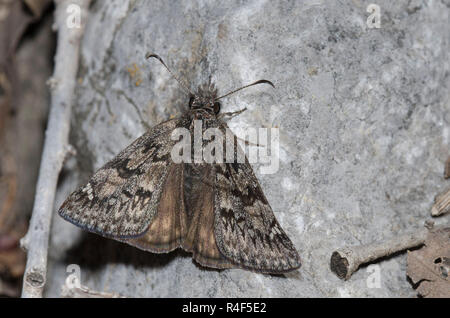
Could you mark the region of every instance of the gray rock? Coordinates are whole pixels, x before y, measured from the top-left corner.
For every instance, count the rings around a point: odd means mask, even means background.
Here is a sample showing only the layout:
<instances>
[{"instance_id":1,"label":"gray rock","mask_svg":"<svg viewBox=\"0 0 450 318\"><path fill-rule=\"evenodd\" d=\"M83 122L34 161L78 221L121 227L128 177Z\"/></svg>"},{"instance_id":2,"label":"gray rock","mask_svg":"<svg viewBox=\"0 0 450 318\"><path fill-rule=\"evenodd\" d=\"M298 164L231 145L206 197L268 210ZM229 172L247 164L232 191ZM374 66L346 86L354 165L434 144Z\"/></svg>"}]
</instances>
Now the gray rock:
<instances>
[{"instance_id":1,"label":"gray rock","mask_svg":"<svg viewBox=\"0 0 450 318\"><path fill-rule=\"evenodd\" d=\"M156 60L147 61L143 58L148 51L159 53L174 71L193 88L207 80L210 74L222 93L261 78L272 80L277 88L262 85L247 89L224 100L222 111L232 111L247 107L248 111L230 121L230 127L280 127L280 169L275 175L260 174L255 163L255 172L278 219L300 253L303 263L299 271L282 277L259 274L237 269L220 271L206 270L196 265L188 254L180 251L164 255L146 253L127 245L84 232L55 215L51 239L50 262L47 296L59 296L68 264L80 264L81 282L93 289L140 297L261 297L374 297L411 297L416 294L406 279L406 257L400 254L377 263L381 279L381 288L371 288L367 283L371 268L363 267L346 282L339 280L328 268L332 251L346 245L368 243L419 227L428 219L433 197L448 184L442 178L443 164L449 154L450 134L450 29L448 23L450 8L448 1L376 1L381 9L381 28L367 28L367 1L217 1L180 2L177 6L167 1L95 1L92 7L82 48L80 77L74 109L71 140L78 152L77 160L65 174L59 188L55 210L70 192L87 180L91 174L151 126L183 112L187 106L187 95Z\"/></svg>"}]
</instances>

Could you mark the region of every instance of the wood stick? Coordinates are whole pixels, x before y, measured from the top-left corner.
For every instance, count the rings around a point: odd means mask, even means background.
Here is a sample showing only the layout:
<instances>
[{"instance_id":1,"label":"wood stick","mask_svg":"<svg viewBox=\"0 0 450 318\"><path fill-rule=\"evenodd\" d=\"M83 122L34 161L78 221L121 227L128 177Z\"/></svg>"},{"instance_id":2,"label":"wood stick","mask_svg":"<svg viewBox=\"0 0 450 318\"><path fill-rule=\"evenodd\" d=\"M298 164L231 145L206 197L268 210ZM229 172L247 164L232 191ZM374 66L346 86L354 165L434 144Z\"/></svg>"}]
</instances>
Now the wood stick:
<instances>
[{"instance_id":1,"label":"wood stick","mask_svg":"<svg viewBox=\"0 0 450 318\"><path fill-rule=\"evenodd\" d=\"M48 124L41 162L32 215L28 232L21 241L21 245L27 252L27 262L23 280L22 297L42 297L43 292L46 281L47 262L49 235L55 195L58 178L68 147L68 138L70 126L71 109L78 68L80 42L84 31L84 25L87 18L87 11L91 0L55 0L55 25L58 31L57 49L55 59L55 67L53 75L49 82L51 86L51 104ZM78 28L68 23L68 14L67 9L69 5L77 5L80 9L81 23Z\"/></svg>"},{"instance_id":2,"label":"wood stick","mask_svg":"<svg viewBox=\"0 0 450 318\"><path fill-rule=\"evenodd\" d=\"M340 279L348 280L351 276L359 267L361 265L406 249L414 248L423 244L426 238L429 229L423 228L384 241L371 244L356 246L344 247L333 252L330 261L330 268Z\"/></svg>"},{"instance_id":3,"label":"wood stick","mask_svg":"<svg viewBox=\"0 0 450 318\"><path fill-rule=\"evenodd\" d=\"M68 284L64 284L62 288L62 292L61 293L62 297L71 298L126 298L126 297L116 293L102 292L97 291L89 289L89 288L83 285L76 286L70 287L66 285Z\"/></svg>"}]
</instances>

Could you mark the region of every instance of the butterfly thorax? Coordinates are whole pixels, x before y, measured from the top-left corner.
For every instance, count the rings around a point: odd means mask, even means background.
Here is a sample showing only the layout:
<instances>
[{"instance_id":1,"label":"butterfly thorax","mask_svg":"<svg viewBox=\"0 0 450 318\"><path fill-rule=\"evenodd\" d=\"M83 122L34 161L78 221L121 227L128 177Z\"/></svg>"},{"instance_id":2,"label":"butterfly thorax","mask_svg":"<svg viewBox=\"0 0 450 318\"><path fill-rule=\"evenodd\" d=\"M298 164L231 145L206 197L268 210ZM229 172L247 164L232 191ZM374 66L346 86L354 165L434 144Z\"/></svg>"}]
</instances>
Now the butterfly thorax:
<instances>
[{"instance_id":1,"label":"butterfly thorax","mask_svg":"<svg viewBox=\"0 0 450 318\"><path fill-rule=\"evenodd\" d=\"M217 101L217 90L212 82L204 85L199 86L197 92L193 95L191 95L189 103L190 112L193 118L198 119L211 118L216 116L220 111L220 102Z\"/></svg>"}]
</instances>

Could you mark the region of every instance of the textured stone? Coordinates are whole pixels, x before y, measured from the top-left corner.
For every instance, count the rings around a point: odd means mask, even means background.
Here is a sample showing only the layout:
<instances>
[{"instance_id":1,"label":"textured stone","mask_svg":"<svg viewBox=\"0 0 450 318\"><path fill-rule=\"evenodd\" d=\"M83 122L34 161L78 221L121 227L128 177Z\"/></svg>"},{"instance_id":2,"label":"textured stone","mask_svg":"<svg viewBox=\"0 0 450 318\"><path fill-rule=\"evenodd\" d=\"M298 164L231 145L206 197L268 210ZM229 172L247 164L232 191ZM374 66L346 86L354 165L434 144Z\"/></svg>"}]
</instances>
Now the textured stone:
<instances>
[{"instance_id":1,"label":"textured stone","mask_svg":"<svg viewBox=\"0 0 450 318\"><path fill-rule=\"evenodd\" d=\"M129 246L83 232L55 215L51 241L48 296L58 296L66 275L66 265L73 263L81 265L81 282L93 289L114 292L129 296L278 297L350 296L371 297L413 296L414 291L406 279L406 256L402 254L380 261L381 288L368 288L366 281L370 274L364 266L347 282L339 280L328 268L332 250L351 244L370 243L422 225L428 217L434 196L447 184L442 177L443 165L449 153L450 137L450 30L448 25L450 9L449 1L378 1L381 11L381 29L369 29L366 24L368 1L282 1L182 1L177 6L167 1L95 1L92 7L82 49L80 77L74 109L71 140L78 152L77 164L67 171L59 187L57 205L92 173L152 125L182 112L187 106L187 95L156 60L146 61L144 57L147 51L159 53L171 68L193 88L207 80L210 74L222 93L261 78L273 81L278 88L260 85L223 99L222 111L232 111L247 107L248 111L230 121L230 127L280 127L280 170L274 175L263 175L255 171L279 221L298 249L303 261L301 269L284 277L263 275L237 269L220 271L202 269L184 252L157 255L143 252Z\"/></svg>"}]
</instances>

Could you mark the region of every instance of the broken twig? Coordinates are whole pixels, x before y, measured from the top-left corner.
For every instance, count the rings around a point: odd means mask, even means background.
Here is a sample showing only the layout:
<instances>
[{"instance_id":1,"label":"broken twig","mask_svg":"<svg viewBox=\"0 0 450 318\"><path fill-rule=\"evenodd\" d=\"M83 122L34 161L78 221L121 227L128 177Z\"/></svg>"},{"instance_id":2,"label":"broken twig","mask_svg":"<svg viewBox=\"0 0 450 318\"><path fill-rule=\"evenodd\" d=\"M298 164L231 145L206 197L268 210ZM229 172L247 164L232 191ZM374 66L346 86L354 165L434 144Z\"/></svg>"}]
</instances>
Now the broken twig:
<instances>
[{"instance_id":1,"label":"broken twig","mask_svg":"<svg viewBox=\"0 0 450 318\"><path fill-rule=\"evenodd\" d=\"M341 279L348 280L354 272L358 269L360 265L370 262L382 257L388 256L394 253L419 246L423 244L429 231L425 228L401 235L382 242L378 242L371 244L347 247L334 251L331 256L330 265L331 270Z\"/></svg>"},{"instance_id":2,"label":"broken twig","mask_svg":"<svg viewBox=\"0 0 450 318\"><path fill-rule=\"evenodd\" d=\"M89 289L89 288L83 285L75 286L70 286L66 284L64 284L62 288L62 292L61 293L62 297L69 298L127 298L116 293L102 292L97 291Z\"/></svg>"},{"instance_id":3,"label":"broken twig","mask_svg":"<svg viewBox=\"0 0 450 318\"><path fill-rule=\"evenodd\" d=\"M90 0L55 0L56 7L55 14L55 25L58 31L57 47L54 72L51 81L51 104L48 125L41 162L32 215L28 232L21 241L21 245L27 252L27 262L23 282L22 297L42 297L43 290L46 282L47 260L50 227L58 176L63 164L66 153L70 124L71 107L76 81L76 76L78 69L79 49ZM78 7L80 11L81 23L78 25L70 23L67 9L69 5Z\"/></svg>"}]
</instances>

